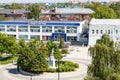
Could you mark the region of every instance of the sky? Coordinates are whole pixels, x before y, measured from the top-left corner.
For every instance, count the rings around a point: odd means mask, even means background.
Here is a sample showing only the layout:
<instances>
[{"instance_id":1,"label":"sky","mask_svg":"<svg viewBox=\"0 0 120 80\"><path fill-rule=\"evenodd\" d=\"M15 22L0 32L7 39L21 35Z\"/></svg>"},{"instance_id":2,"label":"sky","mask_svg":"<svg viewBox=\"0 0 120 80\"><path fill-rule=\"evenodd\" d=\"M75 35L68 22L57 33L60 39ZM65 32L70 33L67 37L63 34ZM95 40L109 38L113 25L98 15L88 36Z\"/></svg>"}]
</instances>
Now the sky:
<instances>
[{"instance_id":1,"label":"sky","mask_svg":"<svg viewBox=\"0 0 120 80\"><path fill-rule=\"evenodd\" d=\"M41 3L48 2L67 2L72 0L0 0L0 3L14 3L12 2L17 3L38 3L43 2ZM97 0L98 1L107 1L105 2L112 1L120 1L120 0ZM87 1L89 0L77 0L83 2ZM96 0L95 0L95 1L96 1Z\"/></svg>"}]
</instances>

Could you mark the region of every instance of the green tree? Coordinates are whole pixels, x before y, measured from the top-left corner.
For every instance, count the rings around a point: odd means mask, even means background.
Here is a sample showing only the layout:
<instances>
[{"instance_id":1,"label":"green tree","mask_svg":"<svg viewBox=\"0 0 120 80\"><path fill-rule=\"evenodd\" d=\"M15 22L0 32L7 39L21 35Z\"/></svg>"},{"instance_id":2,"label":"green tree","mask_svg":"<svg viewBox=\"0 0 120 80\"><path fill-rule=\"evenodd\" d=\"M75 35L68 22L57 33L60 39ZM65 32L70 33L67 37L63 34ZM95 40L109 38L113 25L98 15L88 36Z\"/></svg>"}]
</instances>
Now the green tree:
<instances>
[{"instance_id":1,"label":"green tree","mask_svg":"<svg viewBox=\"0 0 120 80\"><path fill-rule=\"evenodd\" d=\"M54 41L48 41L46 45L46 46L48 50L48 57L49 57L52 51L53 48L54 50L54 54L53 52L55 59L62 59L63 56L62 55L60 50L59 49L58 45L54 43L52 42Z\"/></svg>"},{"instance_id":2,"label":"green tree","mask_svg":"<svg viewBox=\"0 0 120 80\"><path fill-rule=\"evenodd\" d=\"M91 16L95 18L103 19L107 19L105 18L109 19L116 18L116 14L113 9L108 7L109 6L103 5L100 3L92 3L94 4L89 4L85 5L86 8L90 8L96 12L91 15Z\"/></svg>"},{"instance_id":3,"label":"green tree","mask_svg":"<svg viewBox=\"0 0 120 80\"><path fill-rule=\"evenodd\" d=\"M111 8L116 12L117 18L120 18L120 2L115 2L117 3L112 3L109 7Z\"/></svg>"},{"instance_id":4,"label":"green tree","mask_svg":"<svg viewBox=\"0 0 120 80\"><path fill-rule=\"evenodd\" d=\"M33 4L28 7L28 8L30 11L30 16L36 20L38 20L39 19L40 11L41 13L40 6L39 4Z\"/></svg>"},{"instance_id":5,"label":"green tree","mask_svg":"<svg viewBox=\"0 0 120 80\"><path fill-rule=\"evenodd\" d=\"M120 48L119 50L118 46L116 46L112 40L110 40L109 36L105 34L101 37L102 38L97 40L95 45L94 46L89 48L90 55L92 56L92 62L90 66L89 64L88 71L88 76L84 79L87 80L93 80L91 79L96 80L113 80L114 77L115 80L119 79L118 78L117 74L118 75L120 71L119 72L120 66Z\"/></svg>"},{"instance_id":6,"label":"green tree","mask_svg":"<svg viewBox=\"0 0 120 80\"><path fill-rule=\"evenodd\" d=\"M48 67L46 55L47 51L46 53L47 49L46 51L46 46L43 45L45 44L41 41L37 39L33 39L35 40L32 40L28 43L27 44L23 41L25 40L21 40L19 43L20 47L21 48L19 54L20 52L18 60L18 66L19 66L24 70L31 72L40 73L46 71Z\"/></svg>"},{"instance_id":7,"label":"green tree","mask_svg":"<svg viewBox=\"0 0 120 80\"><path fill-rule=\"evenodd\" d=\"M23 9L24 7L24 5L22 4L14 3L10 5L5 5L4 8L7 9Z\"/></svg>"},{"instance_id":8,"label":"green tree","mask_svg":"<svg viewBox=\"0 0 120 80\"><path fill-rule=\"evenodd\" d=\"M62 38L60 39L59 48L63 48L64 46L64 40Z\"/></svg>"},{"instance_id":9,"label":"green tree","mask_svg":"<svg viewBox=\"0 0 120 80\"><path fill-rule=\"evenodd\" d=\"M54 44L51 40L48 40L47 44L46 42L46 46L48 50L48 55L47 56L49 57L52 51L53 46L54 48Z\"/></svg>"},{"instance_id":10,"label":"green tree","mask_svg":"<svg viewBox=\"0 0 120 80\"><path fill-rule=\"evenodd\" d=\"M34 72L40 73L46 71L48 67L48 64L46 58L46 51L48 50L44 50L47 48L43 45L45 44L39 40L34 40L31 42L29 43L33 45L30 45L31 50L34 51L35 57L34 61L33 59L32 62L31 70Z\"/></svg>"},{"instance_id":11,"label":"green tree","mask_svg":"<svg viewBox=\"0 0 120 80\"><path fill-rule=\"evenodd\" d=\"M112 3L109 7L115 10L120 10L120 2L115 2L117 3Z\"/></svg>"},{"instance_id":12,"label":"green tree","mask_svg":"<svg viewBox=\"0 0 120 80\"><path fill-rule=\"evenodd\" d=\"M54 50L54 53L55 59L62 59L63 56L62 55L60 50L59 49L58 45L54 43L54 48L53 46Z\"/></svg>"},{"instance_id":13,"label":"green tree","mask_svg":"<svg viewBox=\"0 0 120 80\"><path fill-rule=\"evenodd\" d=\"M3 53L14 54L18 53L19 50L18 45L15 38L11 36L5 35L7 34L0 33L0 55L5 54Z\"/></svg>"},{"instance_id":14,"label":"green tree","mask_svg":"<svg viewBox=\"0 0 120 80\"><path fill-rule=\"evenodd\" d=\"M3 21L8 19L3 15L0 15L0 21Z\"/></svg>"},{"instance_id":15,"label":"green tree","mask_svg":"<svg viewBox=\"0 0 120 80\"><path fill-rule=\"evenodd\" d=\"M114 10L106 6L98 6L95 11L96 12L92 14L92 17L98 18L102 19L100 18L104 19L109 18L107 19L116 18L116 14L115 14Z\"/></svg>"},{"instance_id":16,"label":"green tree","mask_svg":"<svg viewBox=\"0 0 120 80\"><path fill-rule=\"evenodd\" d=\"M35 56L32 50L29 50L31 49L27 46L29 45L24 46L24 47L20 49L18 61L17 59L17 65L21 67L20 68L27 71L31 71L32 67L32 63L31 65L32 62L35 58Z\"/></svg>"}]
</instances>

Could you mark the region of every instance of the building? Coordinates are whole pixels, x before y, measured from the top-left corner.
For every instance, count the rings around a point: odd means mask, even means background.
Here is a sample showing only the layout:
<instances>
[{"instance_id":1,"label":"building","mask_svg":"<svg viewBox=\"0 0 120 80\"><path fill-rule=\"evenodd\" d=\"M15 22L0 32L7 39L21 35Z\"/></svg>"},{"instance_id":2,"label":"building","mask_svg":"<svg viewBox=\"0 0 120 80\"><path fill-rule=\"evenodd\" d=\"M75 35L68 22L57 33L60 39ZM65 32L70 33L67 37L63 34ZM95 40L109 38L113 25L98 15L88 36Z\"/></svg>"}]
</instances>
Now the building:
<instances>
[{"instance_id":1,"label":"building","mask_svg":"<svg viewBox=\"0 0 120 80\"><path fill-rule=\"evenodd\" d=\"M0 9L0 15L2 15L9 20L23 20L28 19L29 16L27 15L31 12L24 9Z\"/></svg>"},{"instance_id":2,"label":"building","mask_svg":"<svg viewBox=\"0 0 120 80\"><path fill-rule=\"evenodd\" d=\"M11 36L17 37L15 38L18 39L23 39L28 40L32 39L37 38L44 41L51 40L55 41L59 41L61 37L62 39L63 37L64 41L80 41L80 39L82 35L84 28L88 26L87 25L85 21L77 22L73 22L57 21L0 21L0 32L7 34Z\"/></svg>"},{"instance_id":3,"label":"building","mask_svg":"<svg viewBox=\"0 0 120 80\"><path fill-rule=\"evenodd\" d=\"M94 11L88 8L59 8L55 7L57 8L51 9L41 13L40 16L41 16L40 19L46 21L79 21L90 20L91 18L90 19L90 14L94 13Z\"/></svg>"},{"instance_id":4,"label":"building","mask_svg":"<svg viewBox=\"0 0 120 80\"><path fill-rule=\"evenodd\" d=\"M92 46L95 44L97 39L100 39L103 34L108 34L110 37L114 42L120 42L120 19L92 19L89 26L89 45Z\"/></svg>"}]
</instances>

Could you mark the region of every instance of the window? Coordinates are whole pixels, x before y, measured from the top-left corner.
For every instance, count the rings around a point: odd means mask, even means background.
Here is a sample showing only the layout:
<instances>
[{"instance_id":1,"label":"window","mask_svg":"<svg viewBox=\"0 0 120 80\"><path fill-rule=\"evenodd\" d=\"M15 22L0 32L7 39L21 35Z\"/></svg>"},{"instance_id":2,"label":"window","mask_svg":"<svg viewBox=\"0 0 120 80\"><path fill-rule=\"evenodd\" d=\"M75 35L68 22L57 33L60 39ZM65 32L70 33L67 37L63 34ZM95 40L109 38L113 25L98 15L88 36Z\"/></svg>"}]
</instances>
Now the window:
<instances>
[{"instance_id":1,"label":"window","mask_svg":"<svg viewBox=\"0 0 120 80\"><path fill-rule=\"evenodd\" d=\"M19 35L19 39L23 39L28 40L28 35Z\"/></svg>"},{"instance_id":2,"label":"window","mask_svg":"<svg viewBox=\"0 0 120 80\"><path fill-rule=\"evenodd\" d=\"M64 33L65 31L64 27L60 26L55 26L54 28L54 32L57 33Z\"/></svg>"},{"instance_id":3,"label":"window","mask_svg":"<svg viewBox=\"0 0 120 80\"><path fill-rule=\"evenodd\" d=\"M77 37L73 36L68 36L67 39L67 41L77 41Z\"/></svg>"},{"instance_id":4,"label":"window","mask_svg":"<svg viewBox=\"0 0 120 80\"><path fill-rule=\"evenodd\" d=\"M7 32L16 32L16 26L14 25L7 25Z\"/></svg>"},{"instance_id":5,"label":"window","mask_svg":"<svg viewBox=\"0 0 120 80\"><path fill-rule=\"evenodd\" d=\"M108 34L110 34L110 30L108 30Z\"/></svg>"},{"instance_id":6,"label":"window","mask_svg":"<svg viewBox=\"0 0 120 80\"><path fill-rule=\"evenodd\" d=\"M42 26L42 32L46 32L47 33L52 32L52 26Z\"/></svg>"},{"instance_id":7,"label":"window","mask_svg":"<svg viewBox=\"0 0 120 80\"><path fill-rule=\"evenodd\" d=\"M96 32L97 35L99 33L97 29Z\"/></svg>"},{"instance_id":8,"label":"window","mask_svg":"<svg viewBox=\"0 0 120 80\"><path fill-rule=\"evenodd\" d=\"M94 34L94 30L92 30L92 34Z\"/></svg>"},{"instance_id":9,"label":"window","mask_svg":"<svg viewBox=\"0 0 120 80\"><path fill-rule=\"evenodd\" d=\"M101 34L103 34L103 30L101 30Z\"/></svg>"},{"instance_id":10,"label":"window","mask_svg":"<svg viewBox=\"0 0 120 80\"><path fill-rule=\"evenodd\" d=\"M40 39L40 35L30 35L30 39Z\"/></svg>"},{"instance_id":11,"label":"window","mask_svg":"<svg viewBox=\"0 0 120 80\"><path fill-rule=\"evenodd\" d=\"M116 34L118 34L118 30L116 30Z\"/></svg>"},{"instance_id":12,"label":"window","mask_svg":"<svg viewBox=\"0 0 120 80\"><path fill-rule=\"evenodd\" d=\"M16 38L16 35L12 34L8 34L8 35Z\"/></svg>"},{"instance_id":13,"label":"window","mask_svg":"<svg viewBox=\"0 0 120 80\"><path fill-rule=\"evenodd\" d=\"M42 38L43 41L51 40L51 36L47 36L43 35Z\"/></svg>"},{"instance_id":14,"label":"window","mask_svg":"<svg viewBox=\"0 0 120 80\"><path fill-rule=\"evenodd\" d=\"M5 26L4 25L0 25L0 32L4 32L5 30Z\"/></svg>"},{"instance_id":15,"label":"window","mask_svg":"<svg viewBox=\"0 0 120 80\"><path fill-rule=\"evenodd\" d=\"M77 27L67 27L67 33L77 33Z\"/></svg>"},{"instance_id":16,"label":"window","mask_svg":"<svg viewBox=\"0 0 120 80\"><path fill-rule=\"evenodd\" d=\"M30 32L40 32L40 26L30 26Z\"/></svg>"},{"instance_id":17,"label":"window","mask_svg":"<svg viewBox=\"0 0 120 80\"><path fill-rule=\"evenodd\" d=\"M28 32L28 26L19 26L18 29L19 32Z\"/></svg>"}]
</instances>

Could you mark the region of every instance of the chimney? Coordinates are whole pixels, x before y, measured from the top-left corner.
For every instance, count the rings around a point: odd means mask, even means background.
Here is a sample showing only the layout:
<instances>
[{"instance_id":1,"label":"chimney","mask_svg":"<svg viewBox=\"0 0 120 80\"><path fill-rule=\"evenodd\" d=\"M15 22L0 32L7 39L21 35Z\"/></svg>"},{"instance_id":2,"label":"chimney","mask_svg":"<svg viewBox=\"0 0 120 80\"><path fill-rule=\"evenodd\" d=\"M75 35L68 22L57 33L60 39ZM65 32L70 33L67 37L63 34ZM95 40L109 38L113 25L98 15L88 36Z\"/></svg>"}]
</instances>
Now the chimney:
<instances>
[{"instance_id":1,"label":"chimney","mask_svg":"<svg viewBox=\"0 0 120 80\"><path fill-rule=\"evenodd\" d=\"M12 12L12 13L16 13L16 12L15 8Z\"/></svg>"},{"instance_id":2,"label":"chimney","mask_svg":"<svg viewBox=\"0 0 120 80\"><path fill-rule=\"evenodd\" d=\"M16 10L14 8L13 13L16 13Z\"/></svg>"},{"instance_id":3,"label":"chimney","mask_svg":"<svg viewBox=\"0 0 120 80\"><path fill-rule=\"evenodd\" d=\"M57 11L57 7L55 7L55 14Z\"/></svg>"}]
</instances>

